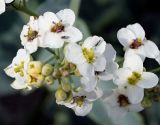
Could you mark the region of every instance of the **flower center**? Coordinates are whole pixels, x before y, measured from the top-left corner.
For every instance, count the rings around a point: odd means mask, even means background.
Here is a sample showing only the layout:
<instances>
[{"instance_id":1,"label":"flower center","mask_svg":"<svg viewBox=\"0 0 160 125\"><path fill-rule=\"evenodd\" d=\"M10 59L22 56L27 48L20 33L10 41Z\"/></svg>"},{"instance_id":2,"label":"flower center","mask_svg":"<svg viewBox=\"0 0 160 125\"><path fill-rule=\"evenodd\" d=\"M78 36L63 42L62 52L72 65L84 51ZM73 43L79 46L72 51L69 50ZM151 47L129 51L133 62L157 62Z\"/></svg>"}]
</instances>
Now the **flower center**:
<instances>
[{"instance_id":1,"label":"flower center","mask_svg":"<svg viewBox=\"0 0 160 125\"><path fill-rule=\"evenodd\" d=\"M86 96L76 96L74 97L73 98L74 102L78 105L77 106L81 107L83 105L84 101L84 98L85 100Z\"/></svg>"},{"instance_id":2,"label":"flower center","mask_svg":"<svg viewBox=\"0 0 160 125\"><path fill-rule=\"evenodd\" d=\"M142 44L143 46L141 38L137 38L136 40L135 38L130 46L130 48L134 49L138 49L138 46L139 48Z\"/></svg>"},{"instance_id":3,"label":"flower center","mask_svg":"<svg viewBox=\"0 0 160 125\"><path fill-rule=\"evenodd\" d=\"M51 29L51 32L59 33L64 31L64 26L61 21L57 23L54 23L54 25Z\"/></svg>"},{"instance_id":4,"label":"flower center","mask_svg":"<svg viewBox=\"0 0 160 125\"><path fill-rule=\"evenodd\" d=\"M94 52L92 48L83 48L82 51L84 56L88 63L93 63L95 60L95 56Z\"/></svg>"},{"instance_id":5,"label":"flower center","mask_svg":"<svg viewBox=\"0 0 160 125\"><path fill-rule=\"evenodd\" d=\"M139 80L141 80L141 74L137 72L132 72L132 74L129 78L128 76L128 83L131 85L136 85Z\"/></svg>"},{"instance_id":6,"label":"flower center","mask_svg":"<svg viewBox=\"0 0 160 125\"><path fill-rule=\"evenodd\" d=\"M121 94L121 95L118 96L118 101L116 102L118 102L120 107L125 107L129 105L130 104L128 98L129 97L125 97L127 96Z\"/></svg>"},{"instance_id":7,"label":"flower center","mask_svg":"<svg viewBox=\"0 0 160 125\"><path fill-rule=\"evenodd\" d=\"M22 78L24 75L24 71L23 73L24 65L24 61L19 62L21 63L15 65L14 68L15 73L18 73Z\"/></svg>"},{"instance_id":8,"label":"flower center","mask_svg":"<svg viewBox=\"0 0 160 125\"><path fill-rule=\"evenodd\" d=\"M24 37L27 37L28 41L30 42L34 40L34 39L38 37L38 32L37 31L33 31L30 27L28 30L28 34Z\"/></svg>"}]
</instances>

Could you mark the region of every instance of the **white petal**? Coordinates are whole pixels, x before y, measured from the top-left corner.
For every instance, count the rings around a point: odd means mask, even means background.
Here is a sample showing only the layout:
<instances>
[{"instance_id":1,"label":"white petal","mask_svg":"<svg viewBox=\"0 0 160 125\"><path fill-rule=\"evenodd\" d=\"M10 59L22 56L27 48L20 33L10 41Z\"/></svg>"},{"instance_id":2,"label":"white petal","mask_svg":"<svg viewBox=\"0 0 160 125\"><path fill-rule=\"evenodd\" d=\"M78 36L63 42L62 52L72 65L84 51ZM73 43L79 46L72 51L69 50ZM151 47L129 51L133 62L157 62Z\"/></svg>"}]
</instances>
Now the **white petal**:
<instances>
[{"instance_id":1,"label":"white petal","mask_svg":"<svg viewBox=\"0 0 160 125\"><path fill-rule=\"evenodd\" d=\"M92 37L88 37L84 42L82 46L84 48L93 48L96 55L98 56L103 54L106 48L104 47L106 47L106 43L103 39L102 37L94 36Z\"/></svg>"},{"instance_id":2,"label":"white petal","mask_svg":"<svg viewBox=\"0 0 160 125\"><path fill-rule=\"evenodd\" d=\"M160 65L160 52L157 57L155 59Z\"/></svg>"},{"instance_id":3,"label":"white petal","mask_svg":"<svg viewBox=\"0 0 160 125\"><path fill-rule=\"evenodd\" d=\"M124 85L128 83L128 77L132 75L132 71L130 69L126 68L121 68L119 69L115 72L115 76L114 83L118 85L119 86Z\"/></svg>"},{"instance_id":4,"label":"white petal","mask_svg":"<svg viewBox=\"0 0 160 125\"><path fill-rule=\"evenodd\" d=\"M142 77L142 81L141 79L138 83L138 86L144 88L151 88L157 85L159 80L158 76L153 73L149 72L143 72Z\"/></svg>"},{"instance_id":5,"label":"white petal","mask_svg":"<svg viewBox=\"0 0 160 125\"><path fill-rule=\"evenodd\" d=\"M64 41L74 43L74 42L78 42L78 41L82 40L83 35L82 34L80 30L74 27L70 26L71 27L67 27L66 26L65 31L64 33L63 31L61 36L63 40L64 38Z\"/></svg>"},{"instance_id":6,"label":"white petal","mask_svg":"<svg viewBox=\"0 0 160 125\"><path fill-rule=\"evenodd\" d=\"M55 48L61 48L63 46L64 42L58 34L49 32L47 33L46 34L44 38L44 42L42 46L44 47Z\"/></svg>"},{"instance_id":7,"label":"white petal","mask_svg":"<svg viewBox=\"0 0 160 125\"><path fill-rule=\"evenodd\" d=\"M88 102L84 102L83 106L79 107L80 106L76 106L74 109L76 115L79 116L86 116L92 109L93 104Z\"/></svg>"},{"instance_id":8,"label":"white petal","mask_svg":"<svg viewBox=\"0 0 160 125\"><path fill-rule=\"evenodd\" d=\"M71 44L73 43L69 44L65 47L65 56L68 61L73 63L76 64L81 64L85 62L86 61L83 55L81 47L77 44L73 44L75 43Z\"/></svg>"},{"instance_id":9,"label":"white petal","mask_svg":"<svg viewBox=\"0 0 160 125\"><path fill-rule=\"evenodd\" d=\"M98 57L95 61L93 65L94 65L95 69L95 71L104 71L106 66L106 59L102 56L100 57Z\"/></svg>"},{"instance_id":10,"label":"white petal","mask_svg":"<svg viewBox=\"0 0 160 125\"><path fill-rule=\"evenodd\" d=\"M1 15L4 11L5 13L5 1L4 0L0 0L0 13Z\"/></svg>"},{"instance_id":11,"label":"white petal","mask_svg":"<svg viewBox=\"0 0 160 125\"><path fill-rule=\"evenodd\" d=\"M103 93L102 89L101 89L97 87L93 90L94 91L88 92L85 94L87 98L88 101L95 101L100 98L102 97Z\"/></svg>"},{"instance_id":12,"label":"white petal","mask_svg":"<svg viewBox=\"0 0 160 125\"><path fill-rule=\"evenodd\" d=\"M103 80L109 80L113 79L115 73L118 68L118 64L112 61L113 62L107 62L106 65L105 71L98 74L98 77Z\"/></svg>"},{"instance_id":13,"label":"white petal","mask_svg":"<svg viewBox=\"0 0 160 125\"><path fill-rule=\"evenodd\" d=\"M139 112L143 110L144 109L141 105L140 103L138 104L133 104L128 107L128 110L131 112Z\"/></svg>"},{"instance_id":14,"label":"white petal","mask_svg":"<svg viewBox=\"0 0 160 125\"><path fill-rule=\"evenodd\" d=\"M4 0L6 4L7 3L10 3L15 0Z\"/></svg>"},{"instance_id":15,"label":"white petal","mask_svg":"<svg viewBox=\"0 0 160 125\"><path fill-rule=\"evenodd\" d=\"M85 91L89 92L93 91L96 87L97 83L97 81L96 77L92 76L90 77L83 77L81 78L81 82L82 86Z\"/></svg>"},{"instance_id":16,"label":"white petal","mask_svg":"<svg viewBox=\"0 0 160 125\"><path fill-rule=\"evenodd\" d=\"M138 55L134 54L131 56L127 55L129 56L125 56L125 59L123 65L124 68L129 68L133 71L135 71L142 72L143 70L143 63L141 59Z\"/></svg>"},{"instance_id":17,"label":"white petal","mask_svg":"<svg viewBox=\"0 0 160 125\"><path fill-rule=\"evenodd\" d=\"M144 89L136 86L129 85L127 88L127 94L129 99L131 103L136 104L141 102L144 96Z\"/></svg>"},{"instance_id":18,"label":"white petal","mask_svg":"<svg viewBox=\"0 0 160 125\"><path fill-rule=\"evenodd\" d=\"M105 98L103 95L103 101L105 104L106 105L110 105L112 107L118 107L119 106L118 101L118 97L117 93L113 92L112 93L112 94L108 96L108 94Z\"/></svg>"},{"instance_id":19,"label":"white petal","mask_svg":"<svg viewBox=\"0 0 160 125\"><path fill-rule=\"evenodd\" d=\"M106 46L104 54L105 57L107 62L114 61L116 57L116 52L112 45L110 44L106 44Z\"/></svg>"},{"instance_id":20,"label":"white petal","mask_svg":"<svg viewBox=\"0 0 160 125\"><path fill-rule=\"evenodd\" d=\"M117 121L125 117L127 114L128 113L126 109L124 108L118 107L120 106L112 107L108 105L106 105L107 112L109 117L110 117L112 121Z\"/></svg>"},{"instance_id":21,"label":"white petal","mask_svg":"<svg viewBox=\"0 0 160 125\"><path fill-rule=\"evenodd\" d=\"M126 48L128 48L134 39L136 39L136 37L133 32L126 28L123 28L119 30L117 34L117 37L120 43Z\"/></svg>"},{"instance_id":22,"label":"white petal","mask_svg":"<svg viewBox=\"0 0 160 125\"><path fill-rule=\"evenodd\" d=\"M27 53L31 53L29 54L36 52L38 48L38 43L37 38L31 42L25 44L24 48L29 52Z\"/></svg>"},{"instance_id":23,"label":"white petal","mask_svg":"<svg viewBox=\"0 0 160 125\"><path fill-rule=\"evenodd\" d=\"M58 19L56 14L52 12L45 12L43 15L45 19L49 22L53 24L56 23L57 23L61 20Z\"/></svg>"},{"instance_id":24,"label":"white petal","mask_svg":"<svg viewBox=\"0 0 160 125\"><path fill-rule=\"evenodd\" d=\"M66 9L62 10L57 13L56 14L60 21L61 19L62 21L62 23L66 25L73 25L75 21L75 16L74 12L70 9Z\"/></svg>"},{"instance_id":25,"label":"white petal","mask_svg":"<svg viewBox=\"0 0 160 125\"><path fill-rule=\"evenodd\" d=\"M141 38L141 40L144 40L145 36L145 32L141 25L137 23L131 25L129 25L126 27L130 30L135 34L136 38Z\"/></svg>"},{"instance_id":26,"label":"white petal","mask_svg":"<svg viewBox=\"0 0 160 125\"><path fill-rule=\"evenodd\" d=\"M17 89L25 89L27 86L27 84L21 81L21 83L19 80L15 80L11 85L12 88Z\"/></svg>"},{"instance_id":27,"label":"white petal","mask_svg":"<svg viewBox=\"0 0 160 125\"><path fill-rule=\"evenodd\" d=\"M143 63L146 57L146 55L143 44L142 46L141 46L137 49L130 49L130 48L126 50L125 55L125 57L134 55L135 54L139 56L140 56L140 57Z\"/></svg>"},{"instance_id":28,"label":"white petal","mask_svg":"<svg viewBox=\"0 0 160 125\"><path fill-rule=\"evenodd\" d=\"M4 70L7 75L13 78L16 76L14 70L12 66L12 64L10 65L6 68Z\"/></svg>"},{"instance_id":29,"label":"white petal","mask_svg":"<svg viewBox=\"0 0 160 125\"><path fill-rule=\"evenodd\" d=\"M146 55L146 57L155 59L159 54L160 52L157 46L154 42L147 40L148 41L144 42L144 48Z\"/></svg>"},{"instance_id":30,"label":"white petal","mask_svg":"<svg viewBox=\"0 0 160 125\"><path fill-rule=\"evenodd\" d=\"M94 70L95 72L94 67L94 66L85 62L86 63L81 64L77 64L77 67L81 75L84 76L89 77L90 76L94 76Z\"/></svg>"}]
</instances>

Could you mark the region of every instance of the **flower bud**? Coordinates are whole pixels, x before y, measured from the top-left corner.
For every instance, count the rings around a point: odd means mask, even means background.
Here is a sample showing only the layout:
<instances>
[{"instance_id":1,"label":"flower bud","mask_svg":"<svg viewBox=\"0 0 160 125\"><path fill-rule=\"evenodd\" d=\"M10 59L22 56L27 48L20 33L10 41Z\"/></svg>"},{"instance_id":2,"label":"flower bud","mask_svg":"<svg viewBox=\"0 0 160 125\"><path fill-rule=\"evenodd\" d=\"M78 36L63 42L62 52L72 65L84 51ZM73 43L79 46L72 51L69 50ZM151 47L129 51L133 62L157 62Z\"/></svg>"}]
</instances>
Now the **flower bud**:
<instances>
[{"instance_id":1,"label":"flower bud","mask_svg":"<svg viewBox=\"0 0 160 125\"><path fill-rule=\"evenodd\" d=\"M29 86L33 86L38 87L42 85L44 80L44 76L40 74L31 74L33 75L28 75L27 80L27 82Z\"/></svg>"},{"instance_id":2,"label":"flower bud","mask_svg":"<svg viewBox=\"0 0 160 125\"><path fill-rule=\"evenodd\" d=\"M68 93L67 92L67 97L65 101L65 102L70 103L73 99L73 95L71 91Z\"/></svg>"},{"instance_id":3,"label":"flower bud","mask_svg":"<svg viewBox=\"0 0 160 125\"><path fill-rule=\"evenodd\" d=\"M28 73L31 74L40 74L42 70L42 63L39 61L31 61L28 66Z\"/></svg>"},{"instance_id":4,"label":"flower bud","mask_svg":"<svg viewBox=\"0 0 160 125\"><path fill-rule=\"evenodd\" d=\"M152 100L150 98L146 97L144 97L141 103L142 105L142 107L147 108L152 106Z\"/></svg>"},{"instance_id":5,"label":"flower bud","mask_svg":"<svg viewBox=\"0 0 160 125\"><path fill-rule=\"evenodd\" d=\"M51 73L52 73L54 69L52 65L48 64L45 64L42 68L42 74L45 76L51 75Z\"/></svg>"},{"instance_id":6,"label":"flower bud","mask_svg":"<svg viewBox=\"0 0 160 125\"><path fill-rule=\"evenodd\" d=\"M66 92L67 92L71 91L72 87L69 83L62 83L62 89Z\"/></svg>"},{"instance_id":7,"label":"flower bud","mask_svg":"<svg viewBox=\"0 0 160 125\"><path fill-rule=\"evenodd\" d=\"M52 75L54 79L57 79L62 76L60 71L57 69L55 69Z\"/></svg>"},{"instance_id":8,"label":"flower bud","mask_svg":"<svg viewBox=\"0 0 160 125\"><path fill-rule=\"evenodd\" d=\"M60 88L56 91L55 96L57 101L63 101L67 98L67 94L66 93L63 89Z\"/></svg>"},{"instance_id":9,"label":"flower bud","mask_svg":"<svg viewBox=\"0 0 160 125\"><path fill-rule=\"evenodd\" d=\"M54 83L54 80L52 76L51 75L44 78L46 79L44 80L46 84L50 85L50 84Z\"/></svg>"}]
</instances>

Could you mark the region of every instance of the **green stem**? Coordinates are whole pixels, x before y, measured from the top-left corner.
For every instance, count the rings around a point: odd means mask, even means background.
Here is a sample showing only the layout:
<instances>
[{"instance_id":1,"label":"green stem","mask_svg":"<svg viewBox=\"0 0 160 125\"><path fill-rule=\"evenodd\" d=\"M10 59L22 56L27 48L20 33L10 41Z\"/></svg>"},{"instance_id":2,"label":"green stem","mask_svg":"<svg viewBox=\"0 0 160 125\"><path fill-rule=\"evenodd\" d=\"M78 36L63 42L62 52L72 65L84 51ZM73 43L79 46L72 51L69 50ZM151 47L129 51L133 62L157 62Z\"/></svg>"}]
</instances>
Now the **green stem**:
<instances>
[{"instance_id":1,"label":"green stem","mask_svg":"<svg viewBox=\"0 0 160 125\"><path fill-rule=\"evenodd\" d=\"M19 0L20 1L15 1L12 3L11 4L13 8L17 10L27 14L31 16L38 16L38 14L37 14L28 8L26 4L26 1L24 0L23 1Z\"/></svg>"},{"instance_id":2,"label":"green stem","mask_svg":"<svg viewBox=\"0 0 160 125\"><path fill-rule=\"evenodd\" d=\"M148 72L159 73L160 71L160 67L153 69Z\"/></svg>"}]
</instances>

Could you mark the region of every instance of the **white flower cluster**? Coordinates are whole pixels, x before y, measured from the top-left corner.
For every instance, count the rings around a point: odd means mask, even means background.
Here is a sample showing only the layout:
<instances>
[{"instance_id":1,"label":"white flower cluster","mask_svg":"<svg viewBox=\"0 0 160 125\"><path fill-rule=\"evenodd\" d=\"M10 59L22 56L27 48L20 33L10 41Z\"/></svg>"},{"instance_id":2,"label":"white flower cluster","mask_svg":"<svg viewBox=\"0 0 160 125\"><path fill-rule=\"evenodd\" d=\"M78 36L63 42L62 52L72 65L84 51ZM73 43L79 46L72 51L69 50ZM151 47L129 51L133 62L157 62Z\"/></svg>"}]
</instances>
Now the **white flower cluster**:
<instances>
[{"instance_id":1,"label":"white flower cluster","mask_svg":"<svg viewBox=\"0 0 160 125\"><path fill-rule=\"evenodd\" d=\"M29 21L23 28L20 36L22 45L24 46L24 49L19 49L16 56L11 63L5 70L6 74L16 79L11 85L14 89L30 89L44 85L43 83L51 84L55 80L60 81L59 86L55 94L57 104L64 105L74 110L76 115L83 116L87 115L91 111L94 100L95 101L103 96L104 102L107 107L110 116L124 116L127 112L132 111L137 112L143 109L141 102L144 97L144 89L152 88L158 84L159 79L155 74L144 71L143 62L146 57L156 59L160 64L160 53L157 46L153 42L146 40L143 28L138 24L129 25L127 28L123 28L118 31L118 39L125 48L126 52L125 53L123 67L119 68L118 64L115 62L116 56L116 52L114 48L101 37L96 36L88 37L83 43L81 42L83 36L79 29L73 26L75 19L75 15L73 11L69 9L64 9L57 13L47 12L38 17L31 16ZM64 58L61 65L56 66L49 64L44 64L39 61L33 61L31 54L37 51L38 47L52 49L53 51L59 49L63 50ZM101 79L105 81L112 80L118 87L109 95L103 95L102 88L98 87L98 83ZM75 88L70 84L64 83L63 78L67 79L71 75L79 76L81 84L80 87Z\"/></svg>"}]
</instances>

